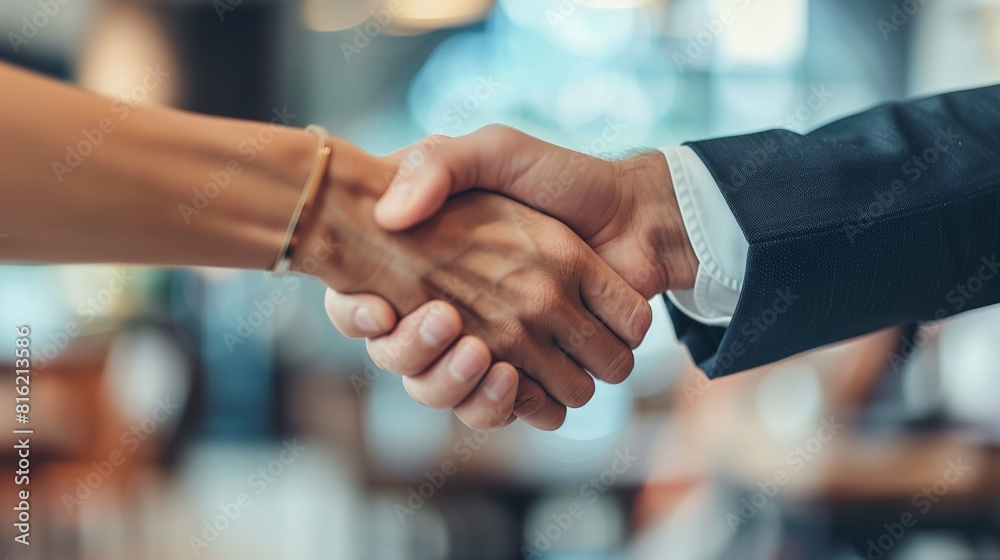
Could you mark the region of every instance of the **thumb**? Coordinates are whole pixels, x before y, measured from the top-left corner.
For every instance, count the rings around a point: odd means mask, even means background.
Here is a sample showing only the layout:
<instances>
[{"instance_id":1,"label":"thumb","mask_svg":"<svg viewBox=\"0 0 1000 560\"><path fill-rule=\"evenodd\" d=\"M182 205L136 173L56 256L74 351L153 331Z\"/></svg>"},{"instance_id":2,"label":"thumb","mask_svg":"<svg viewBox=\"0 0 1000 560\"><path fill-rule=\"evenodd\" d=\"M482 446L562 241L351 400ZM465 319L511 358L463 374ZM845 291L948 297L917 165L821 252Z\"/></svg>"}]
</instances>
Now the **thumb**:
<instances>
[{"instance_id":1,"label":"thumb","mask_svg":"<svg viewBox=\"0 0 1000 560\"><path fill-rule=\"evenodd\" d=\"M530 165L530 159L514 156L530 149L528 142L535 139L507 127L494 125L479 130L466 136L453 139L439 136L429 138L416 144L401 158L399 170L385 193L374 207L375 221L383 228L393 231L403 230L422 222L440 209L450 195L473 188L479 188L502 192Z\"/></svg>"},{"instance_id":2,"label":"thumb","mask_svg":"<svg viewBox=\"0 0 1000 560\"><path fill-rule=\"evenodd\" d=\"M376 223L387 230L394 231L404 230L425 220L439 210L453 191L453 182L446 168L440 164L427 161L411 173L398 172L385 193L374 206L374 214Z\"/></svg>"}]
</instances>

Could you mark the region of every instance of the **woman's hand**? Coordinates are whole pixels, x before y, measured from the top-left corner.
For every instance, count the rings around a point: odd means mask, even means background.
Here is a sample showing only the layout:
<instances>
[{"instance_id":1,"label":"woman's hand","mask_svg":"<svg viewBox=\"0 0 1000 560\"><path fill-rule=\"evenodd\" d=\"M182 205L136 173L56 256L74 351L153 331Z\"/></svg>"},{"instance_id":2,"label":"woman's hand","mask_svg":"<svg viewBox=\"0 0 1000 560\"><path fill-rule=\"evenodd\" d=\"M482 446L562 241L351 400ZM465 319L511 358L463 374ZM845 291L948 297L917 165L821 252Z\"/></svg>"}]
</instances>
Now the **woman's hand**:
<instances>
[{"instance_id":1,"label":"woman's hand","mask_svg":"<svg viewBox=\"0 0 1000 560\"><path fill-rule=\"evenodd\" d=\"M594 382L586 372L611 383L623 381L634 365L630 349L638 345L650 323L650 305L605 264L595 253L563 224L502 196L479 193L464 194L449 202L440 212L419 226L400 233L386 232L374 223L373 208L397 170L393 159L372 157L346 142L337 142L321 200L310 219L305 240L297 255L310 255L309 245L327 242L337 247L333 255L310 271L302 261L295 268L316 275L338 292L380 294L392 304L395 312L405 316L420 308L422 313L406 320L427 325L409 344L448 345L458 333L432 330L438 319L449 324L447 305L420 307L433 299L448 302L457 310L466 335L446 357L432 364L408 363L406 343L394 356L388 352L373 355L379 365L396 371L417 373L430 366L424 375L448 372L456 382L464 364L468 385L478 382L471 398L497 396L490 388L509 386L511 370L503 363L488 370L489 361L477 338L498 358L521 370L514 413L539 428L554 429L563 423L565 405L576 407L585 404L593 394ZM465 406L462 392L438 387L430 379L428 384L408 383L407 388L416 399L432 406ZM508 421L502 396L488 423L492 426ZM380 310L375 323L393 320ZM472 421L483 425L482 414Z\"/></svg>"}]
</instances>

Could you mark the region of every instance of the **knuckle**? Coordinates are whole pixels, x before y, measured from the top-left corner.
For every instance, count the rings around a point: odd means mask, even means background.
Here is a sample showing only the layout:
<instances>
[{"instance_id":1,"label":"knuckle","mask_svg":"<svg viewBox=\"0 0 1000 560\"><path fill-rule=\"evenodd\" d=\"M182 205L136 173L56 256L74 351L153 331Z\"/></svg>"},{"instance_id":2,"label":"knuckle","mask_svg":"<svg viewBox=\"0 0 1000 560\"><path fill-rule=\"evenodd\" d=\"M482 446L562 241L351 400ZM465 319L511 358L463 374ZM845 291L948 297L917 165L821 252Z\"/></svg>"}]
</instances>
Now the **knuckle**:
<instances>
[{"instance_id":1,"label":"knuckle","mask_svg":"<svg viewBox=\"0 0 1000 560\"><path fill-rule=\"evenodd\" d=\"M490 124L480 129L479 133L492 144L497 147L507 145L512 142L516 141L520 133L514 129L504 125L498 124Z\"/></svg>"},{"instance_id":2,"label":"knuckle","mask_svg":"<svg viewBox=\"0 0 1000 560\"><path fill-rule=\"evenodd\" d=\"M636 300L633 304L631 312L629 315L629 327L635 333L646 333L652 324L652 309L648 301L644 300L641 296L637 296Z\"/></svg>"},{"instance_id":3,"label":"knuckle","mask_svg":"<svg viewBox=\"0 0 1000 560\"><path fill-rule=\"evenodd\" d=\"M568 407L573 408L578 408L588 403L595 394L596 388L594 381L589 375L584 374L585 378L578 383L573 383L570 388L564 404Z\"/></svg>"},{"instance_id":4,"label":"knuckle","mask_svg":"<svg viewBox=\"0 0 1000 560\"><path fill-rule=\"evenodd\" d=\"M607 383L616 384L623 382L631 373L634 367L634 356L632 352L622 346L616 353L608 364L603 378Z\"/></svg>"},{"instance_id":5,"label":"knuckle","mask_svg":"<svg viewBox=\"0 0 1000 560\"><path fill-rule=\"evenodd\" d=\"M498 353L498 357L505 358L512 358L519 354L530 336L528 331L524 324L518 317L508 315L500 318L496 322L495 329L496 337L494 342Z\"/></svg>"},{"instance_id":6,"label":"knuckle","mask_svg":"<svg viewBox=\"0 0 1000 560\"><path fill-rule=\"evenodd\" d=\"M451 138L442 134L432 134L419 141L411 150L408 155L408 163L418 167L423 164L429 162L435 162L438 158L437 149Z\"/></svg>"},{"instance_id":7,"label":"knuckle","mask_svg":"<svg viewBox=\"0 0 1000 560\"><path fill-rule=\"evenodd\" d=\"M525 418L530 418L536 416L543 410L546 400L546 395L544 395L540 387L534 386L530 386L519 390L514 403L514 412L518 417Z\"/></svg>"},{"instance_id":8,"label":"knuckle","mask_svg":"<svg viewBox=\"0 0 1000 560\"><path fill-rule=\"evenodd\" d=\"M546 233L546 245L544 248L546 256L549 260L564 266L579 262L582 258L584 254L579 239L571 236L566 228L557 222L546 225L550 229Z\"/></svg>"},{"instance_id":9,"label":"knuckle","mask_svg":"<svg viewBox=\"0 0 1000 560\"><path fill-rule=\"evenodd\" d=\"M545 319L562 309L565 298L561 284L550 276L546 275L535 280L528 288L523 301L525 302L524 317L534 322Z\"/></svg>"}]
</instances>

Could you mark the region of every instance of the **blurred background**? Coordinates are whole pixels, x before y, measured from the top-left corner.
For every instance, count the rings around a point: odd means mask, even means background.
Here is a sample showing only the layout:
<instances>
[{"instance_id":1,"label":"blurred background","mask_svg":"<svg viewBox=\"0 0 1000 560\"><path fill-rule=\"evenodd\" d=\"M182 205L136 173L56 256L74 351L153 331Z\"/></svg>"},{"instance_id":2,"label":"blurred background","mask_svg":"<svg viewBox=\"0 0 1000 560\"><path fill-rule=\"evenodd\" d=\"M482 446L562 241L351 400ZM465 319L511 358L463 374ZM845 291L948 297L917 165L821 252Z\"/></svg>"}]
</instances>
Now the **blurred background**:
<instances>
[{"instance_id":1,"label":"blurred background","mask_svg":"<svg viewBox=\"0 0 1000 560\"><path fill-rule=\"evenodd\" d=\"M595 399L552 434L516 424L497 432L472 432L446 412L426 409L408 399L398 377L378 370L359 343L341 338L324 317L321 286L309 279L220 270L163 271L111 266L4 266L0 268L0 319L1 403L14 403L14 325L32 327L31 547L13 543L15 436L1 429L0 556L21 559L514 559L845 560L1000 559L1000 308L987 308L946 322L885 331L709 384L676 342L661 300L653 301L656 318L629 380L618 386L599 385ZM886 100L1000 82L1000 0L274 0L4 0L0 5L0 58L114 97L117 104L159 103L201 112L302 126L314 122L374 153L387 153L432 133L464 134L488 123L504 123L570 148L609 158L633 149L777 127L803 131Z\"/></svg>"}]
</instances>

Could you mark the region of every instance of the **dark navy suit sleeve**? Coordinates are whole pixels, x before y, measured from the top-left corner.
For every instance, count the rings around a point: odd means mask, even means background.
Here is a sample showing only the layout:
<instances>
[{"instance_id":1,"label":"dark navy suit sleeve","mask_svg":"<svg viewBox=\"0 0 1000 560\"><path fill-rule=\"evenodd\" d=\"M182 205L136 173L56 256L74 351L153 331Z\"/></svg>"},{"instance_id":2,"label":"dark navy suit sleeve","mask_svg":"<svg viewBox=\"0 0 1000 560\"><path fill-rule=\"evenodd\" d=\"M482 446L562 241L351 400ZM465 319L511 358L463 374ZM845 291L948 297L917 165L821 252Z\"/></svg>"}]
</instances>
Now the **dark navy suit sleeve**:
<instances>
[{"instance_id":1,"label":"dark navy suit sleeve","mask_svg":"<svg viewBox=\"0 0 1000 560\"><path fill-rule=\"evenodd\" d=\"M712 173L749 244L744 286L729 328L703 326L671 308L675 329L697 363L712 377L738 372L824 345L898 324L941 319L956 313L1000 302L1000 125L1000 85L901 103L887 104L830 124L805 135L781 130L689 143Z\"/></svg>"}]
</instances>

